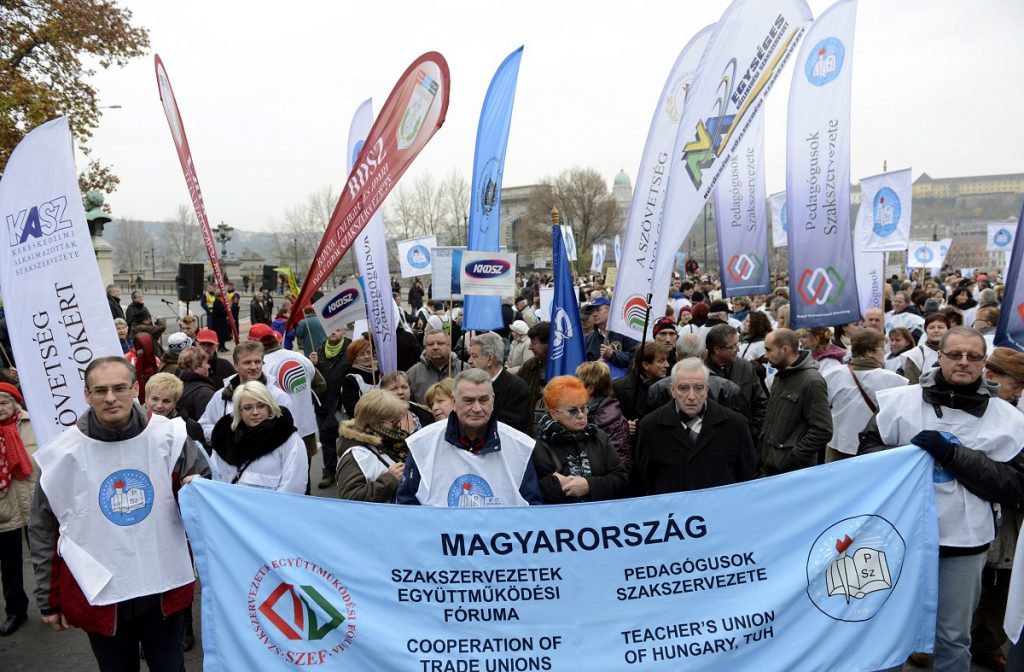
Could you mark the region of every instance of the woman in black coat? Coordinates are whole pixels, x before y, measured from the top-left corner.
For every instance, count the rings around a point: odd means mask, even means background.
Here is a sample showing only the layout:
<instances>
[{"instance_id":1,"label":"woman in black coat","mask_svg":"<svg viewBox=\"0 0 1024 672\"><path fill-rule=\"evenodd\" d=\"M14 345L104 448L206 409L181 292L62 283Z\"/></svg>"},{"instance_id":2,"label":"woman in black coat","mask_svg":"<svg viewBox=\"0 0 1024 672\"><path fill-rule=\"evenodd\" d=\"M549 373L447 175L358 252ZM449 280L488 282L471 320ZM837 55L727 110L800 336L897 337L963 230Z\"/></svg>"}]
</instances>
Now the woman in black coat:
<instances>
[{"instance_id":1,"label":"woman in black coat","mask_svg":"<svg viewBox=\"0 0 1024 672\"><path fill-rule=\"evenodd\" d=\"M202 349L197 347L190 347L179 355L177 376L182 380L184 389L176 405L178 413L193 420L198 420L203 414L207 405L217 390L215 385L209 377L210 367L210 362L208 357Z\"/></svg>"},{"instance_id":2,"label":"woman in black coat","mask_svg":"<svg viewBox=\"0 0 1024 672\"><path fill-rule=\"evenodd\" d=\"M548 412L539 425L538 437L532 458L545 504L618 499L625 496L627 488L627 473L607 434L588 419L588 393L582 382L574 376L558 376L549 381L544 391L544 399Z\"/></svg>"}]
</instances>

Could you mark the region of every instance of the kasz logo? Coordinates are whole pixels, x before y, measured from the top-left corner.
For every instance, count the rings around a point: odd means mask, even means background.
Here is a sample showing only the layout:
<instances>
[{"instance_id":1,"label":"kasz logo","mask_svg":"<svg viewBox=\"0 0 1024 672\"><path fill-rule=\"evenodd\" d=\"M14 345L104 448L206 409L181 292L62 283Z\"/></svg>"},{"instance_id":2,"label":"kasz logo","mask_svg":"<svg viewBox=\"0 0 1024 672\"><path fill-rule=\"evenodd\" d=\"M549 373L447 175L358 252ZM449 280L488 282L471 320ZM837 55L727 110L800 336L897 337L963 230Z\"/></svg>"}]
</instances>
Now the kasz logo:
<instances>
[{"instance_id":1,"label":"kasz logo","mask_svg":"<svg viewBox=\"0 0 1024 672\"><path fill-rule=\"evenodd\" d=\"M51 235L60 230L72 228L73 224L71 220L66 218L67 200L66 196L61 196L52 200L14 214L7 214L6 219L9 232L10 242L12 247L26 242L30 236L36 238Z\"/></svg>"},{"instance_id":2,"label":"kasz logo","mask_svg":"<svg viewBox=\"0 0 1024 672\"><path fill-rule=\"evenodd\" d=\"M798 294L806 305L815 305L834 304L839 300L845 286L845 282L837 270L830 266L826 268L804 269L797 287Z\"/></svg>"},{"instance_id":3,"label":"kasz logo","mask_svg":"<svg viewBox=\"0 0 1024 672\"><path fill-rule=\"evenodd\" d=\"M359 293L357 289L351 288L342 292L330 303L326 306L322 314L326 318L334 317L343 311L358 299Z\"/></svg>"},{"instance_id":4,"label":"kasz logo","mask_svg":"<svg viewBox=\"0 0 1024 672\"><path fill-rule=\"evenodd\" d=\"M508 272L511 268L510 262L500 259L487 259L472 262L466 265L465 269L466 275L472 278L485 279L490 279L497 278Z\"/></svg>"}]
</instances>

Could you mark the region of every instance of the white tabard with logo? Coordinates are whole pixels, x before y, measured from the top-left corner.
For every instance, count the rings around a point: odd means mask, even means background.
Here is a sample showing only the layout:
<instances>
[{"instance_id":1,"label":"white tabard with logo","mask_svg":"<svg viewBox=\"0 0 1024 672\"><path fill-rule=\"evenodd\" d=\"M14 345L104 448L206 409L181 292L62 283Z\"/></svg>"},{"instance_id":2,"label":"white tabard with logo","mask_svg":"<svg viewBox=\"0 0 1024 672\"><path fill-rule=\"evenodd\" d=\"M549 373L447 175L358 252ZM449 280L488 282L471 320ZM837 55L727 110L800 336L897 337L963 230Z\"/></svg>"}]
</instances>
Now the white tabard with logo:
<instances>
[{"instance_id":1,"label":"white tabard with logo","mask_svg":"<svg viewBox=\"0 0 1024 672\"><path fill-rule=\"evenodd\" d=\"M270 382L292 397L290 409L300 437L315 435L318 430L312 396L312 384L314 377L314 368L310 360L301 354L281 348L270 353L264 353L264 372Z\"/></svg>"},{"instance_id":2,"label":"white tabard with logo","mask_svg":"<svg viewBox=\"0 0 1024 672\"><path fill-rule=\"evenodd\" d=\"M91 605L100 606L170 590L194 581L194 572L179 511L172 489L171 472L187 438L183 420L153 416L140 436L121 442L104 442L89 438L74 426L35 454L41 469L40 484L60 525L58 551Z\"/></svg>"},{"instance_id":3,"label":"white tabard with logo","mask_svg":"<svg viewBox=\"0 0 1024 672\"><path fill-rule=\"evenodd\" d=\"M474 454L450 444L444 439L448 423L441 421L428 426L409 437L407 445L419 471L421 479L416 495L421 505L443 507L524 506L529 505L519 492L520 483L529 464L535 442L526 435L502 423L498 423L501 450L482 454Z\"/></svg>"},{"instance_id":4,"label":"white tabard with logo","mask_svg":"<svg viewBox=\"0 0 1024 672\"><path fill-rule=\"evenodd\" d=\"M932 406L924 402L920 385L884 389L876 393L880 410L875 418L881 437L887 446L907 446L913 437L923 429L948 432L956 436L966 448L983 452L993 461L1008 462L1020 452L1021 438L1024 434L1024 415L1007 403L995 397L990 399L984 414L980 419L961 410L941 406L942 418L937 416ZM991 505L966 489L948 471L937 469L933 476L939 522L939 541L941 546L967 548L979 547L994 539L994 523Z\"/></svg>"}]
</instances>

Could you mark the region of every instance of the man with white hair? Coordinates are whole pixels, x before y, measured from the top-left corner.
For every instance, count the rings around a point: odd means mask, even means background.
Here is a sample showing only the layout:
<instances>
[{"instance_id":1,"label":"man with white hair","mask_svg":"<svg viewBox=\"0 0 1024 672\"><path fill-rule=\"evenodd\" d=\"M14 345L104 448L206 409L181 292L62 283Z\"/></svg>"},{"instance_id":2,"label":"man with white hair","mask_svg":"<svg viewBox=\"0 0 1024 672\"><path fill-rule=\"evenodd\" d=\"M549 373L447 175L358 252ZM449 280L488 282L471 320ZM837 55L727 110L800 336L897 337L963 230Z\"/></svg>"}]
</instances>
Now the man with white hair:
<instances>
[{"instance_id":1,"label":"man with white hair","mask_svg":"<svg viewBox=\"0 0 1024 672\"><path fill-rule=\"evenodd\" d=\"M885 314L885 330L887 334L897 328L907 328L916 339L922 335L924 330L924 318L914 312L912 300L909 292L901 291L895 293L892 299L892 311Z\"/></svg>"},{"instance_id":2,"label":"man with white hair","mask_svg":"<svg viewBox=\"0 0 1024 672\"><path fill-rule=\"evenodd\" d=\"M444 507L521 506L544 503L531 457L535 440L522 432L499 421L493 416L494 396L489 372L480 369L468 369L455 376L454 393L454 411L445 422L435 422L409 436L406 442L410 453L396 495L396 503Z\"/></svg>"},{"instance_id":3,"label":"man with white hair","mask_svg":"<svg viewBox=\"0 0 1024 672\"><path fill-rule=\"evenodd\" d=\"M504 360L504 343L501 337L493 332L485 332L472 337L469 349L469 363L471 367L486 371L490 376L494 393L495 415L498 420L513 427L525 428L529 424L531 412L529 403L530 391L526 383L520 378L506 371L502 364Z\"/></svg>"},{"instance_id":4,"label":"man with white hair","mask_svg":"<svg viewBox=\"0 0 1024 672\"><path fill-rule=\"evenodd\" d=\"M693 490L735 483L753 478L756 472L757 460L746 418L708 398L710 372L700 359L692 357L677 362L671 372L671 392L674 403L667 403L640 420L635 456L633 491L639 494L658 494Z\"/></svg>"}]
</instances>

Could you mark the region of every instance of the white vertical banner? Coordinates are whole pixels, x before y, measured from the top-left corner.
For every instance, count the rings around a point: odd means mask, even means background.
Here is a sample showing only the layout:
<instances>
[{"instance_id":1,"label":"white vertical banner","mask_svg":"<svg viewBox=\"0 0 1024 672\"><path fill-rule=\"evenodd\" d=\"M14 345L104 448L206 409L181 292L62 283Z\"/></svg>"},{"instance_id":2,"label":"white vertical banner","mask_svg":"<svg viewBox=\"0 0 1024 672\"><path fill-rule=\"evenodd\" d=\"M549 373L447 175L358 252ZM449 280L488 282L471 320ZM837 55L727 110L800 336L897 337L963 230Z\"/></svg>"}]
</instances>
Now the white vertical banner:
<instances>
[{"instance_id":1,"label":"white vertical banner","mask_svg":"<svg viewBox=\"0 0 1024 672\"><path fill-rule=\"evenodd\" d=\"M356 257L363 283L363 293L372 336L381 373L386 373L397 369L396 324L392 307L391 283L382 209L378 209L371 218L352 246L352 252ZM350 173L362 150L366 137L373 124L372 99L367 99L358 108L353 118L348 141L348 162L347 169Z\"/></svg>"},{"instance_id":2,"label":"white vertical banner","mask_svg":"<svg viewBox=\"0 0 1024 672\"><path fill-rule=\"evenodd\" d=\"M786 192L782 191L769 196L772 224L772 240L775 248L788 246L788 220L787 222L788 208L786 202Z\"/></svg>"},{"instance_id":3,"label":"white vertical banner","mask_svg":"<svg viewBox=\"0 0 1024 672\"><path fill-rule=\"evenodd\" d=\"M410 239L396 242L397 252L401 268L401 274L403 278L432 274L432 249L437 247L436 236L427 236L422 238Z\"/></svg>"},{"instance_id":4,"label":"white vertical banner","mask_svg":"<svg viewBox=\"0 0 1024 672\"><path fill-rule=\"evenodd\" d=\"M940 254L939 263L932 268L939 269L945 264L948 253L953 241L952 237L939 240Z\"/></svg>"},{"instance_id":5,"label":"white vertical banner","mask_svg":"<svg viewBox=\"0 0 1024 672\"><path fill-rule=\"evenodd\" d=\"M859 248L855 248L855 263L860 311L861 318L869 308L884 308L884 287L885 282L884 269L884 253L878 252L867 252Z\"/></svg>"},{"instance_id":6,"label":"white vertical banner","mask_svg":"<svg viewBox=\"0 0 1024 672\"><path fill-rule=\"evenodd\" d=\"M909 242L912 208L912 188L911 169L907 168L860 179L860 183L862 199L857 218L857 240L865 251L878 252L901 251L908 249Z\"/></svg>"},{"instance_id":7,"label":"white vertical banner","mask_svg":"<svg viewBox=\"0 0 1024 672\"><path fill-rule=\"evenodd\" d=\"M0 236L0 282L10 339L16 360L22 389L40 447L74 424L87 407L83 392L85 367L97 357L122 355L94 253L80 193L68 120L63 117L44 123L28 133L11 154L0 182L0 216L5 221Z\"/></svg>"},{"instance_id":8,"label":"white vertical banner","mask_svg":"<svg viewBox=\"0 0 1024 672\"><path fill-rule=\"evenodd\" d=\"M561 225L560 228L567 255L568 261L577 261L577 248L573 228L568 225Z\"/></svg>"},{"instance_id":9,"label":"white vertical banner","mask_svg":"<svg viewBox=\"0 0 1024 672\"><path fill-rule=\"evenodd\" d=\"M811 11L803 0L734 0L716 23L687 96L671 159L673 165L662 220L673 224L661 231L651 294L659 304L667 298L676 253L726 169L729 160L738 147L798 43L811 18Z\"/></svg>"},{"instance_id":10,"label":"white vertical banner","mask_svg":"<svg viewBox=\"0 0 1024 672\"><path fill-rule=\"evenodd\" d=\"M619 275L609 314L608 329L641 341L646 310L646 298L652 287L665 199L669 182L672 154L686 96L714 26L707 26L690 39L678 56L661 91L647 137L632 198L624 241L615 240L616 268L626 271Z\"/></svg>"},{"instance_id":11,"label":"white vertical banner","mask_svg":"<svg viewBox=\"0 0 1024 672\"><path fill-rule=\"evenodd\" d=\"M1015 235L1016 225L1012 222L1008 223L996 223L988 224L987 229L987 236L986 251L1000 251L1008 254L1012 249Z\"/></svg>"}]
</instances>

